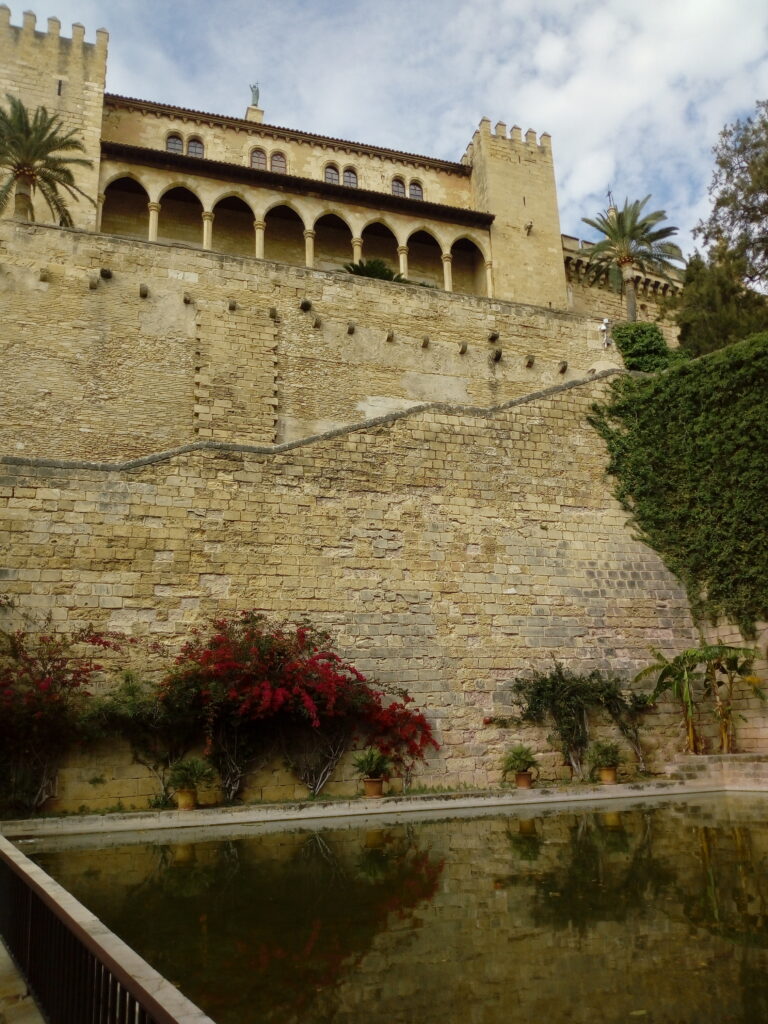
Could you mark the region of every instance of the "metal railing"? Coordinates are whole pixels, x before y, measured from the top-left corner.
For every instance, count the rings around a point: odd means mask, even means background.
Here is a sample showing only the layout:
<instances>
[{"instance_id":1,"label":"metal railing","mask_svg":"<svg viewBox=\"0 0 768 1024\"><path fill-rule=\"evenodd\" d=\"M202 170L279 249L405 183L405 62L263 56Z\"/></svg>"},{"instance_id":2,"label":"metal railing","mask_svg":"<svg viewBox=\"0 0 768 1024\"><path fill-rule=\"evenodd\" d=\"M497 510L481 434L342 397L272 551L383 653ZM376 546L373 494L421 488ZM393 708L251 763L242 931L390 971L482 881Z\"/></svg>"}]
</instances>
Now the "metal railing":
<instances>
[{"instance_id":1,"label":"metal railing","mask_svg":"<svg viewBox=\"0 0 768 1024\"><path fill-rule=\"evenodd\" d=\"M0 836L0 935L27 982L31 992L50 1024L215 1024L118 938L111 933L88 911L7 841ZM151 993L140 978L151 983Z\"/></svg>"}]
</instances>

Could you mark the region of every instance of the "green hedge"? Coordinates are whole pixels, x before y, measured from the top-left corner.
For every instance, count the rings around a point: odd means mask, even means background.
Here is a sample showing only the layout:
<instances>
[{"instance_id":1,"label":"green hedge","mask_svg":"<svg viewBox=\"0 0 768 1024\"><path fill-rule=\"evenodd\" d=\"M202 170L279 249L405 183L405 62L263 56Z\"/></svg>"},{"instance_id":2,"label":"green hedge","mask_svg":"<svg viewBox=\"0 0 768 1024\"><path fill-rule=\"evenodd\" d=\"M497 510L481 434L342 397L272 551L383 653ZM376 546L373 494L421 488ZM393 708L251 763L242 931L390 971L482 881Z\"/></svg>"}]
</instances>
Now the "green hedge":
<instances>
[{"instance_id":1,"label":"green hedge","mask_svg":"<svg viewBox=\"0 0 768 1024\"><path fill-rule=\"evenodd\" d=\"M632 515L639 538L654 548L686 586L695 616L716 622L721 615L740 626L745 636L753 636L755 623L768 617L768 331L646 379L623 377L614 382L607 403L594 406L590 422L606 441L610 458L608 470L616 479L615 496Z\"/></svg>"}]
</instances>

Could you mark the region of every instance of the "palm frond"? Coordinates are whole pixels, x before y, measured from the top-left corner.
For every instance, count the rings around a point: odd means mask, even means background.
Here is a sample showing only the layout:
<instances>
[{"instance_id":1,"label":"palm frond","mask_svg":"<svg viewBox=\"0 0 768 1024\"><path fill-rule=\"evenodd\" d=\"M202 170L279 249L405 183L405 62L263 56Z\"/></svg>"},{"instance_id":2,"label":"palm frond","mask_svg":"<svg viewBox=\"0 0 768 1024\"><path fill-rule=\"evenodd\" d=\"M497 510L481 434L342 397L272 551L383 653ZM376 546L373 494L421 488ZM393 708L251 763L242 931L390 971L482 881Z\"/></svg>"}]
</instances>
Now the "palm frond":
<instances>
[{"instance_id":1,"label":"palm frond","mask_svg":"<svg viewBox=\"0 0 768 1024\"><path fill-rule=\"evenodd\" d=\"M64 130L60 118L42 106L36 108L31 114L22 101L11 95L7 95L7 109L0 106L0 167L9 172L0 189L0 212L6 206L19 180L24 180L31 194L38 190L55 218L62 224L69 226L73 223L67 204L66 196L77 201L82 197L95 205L95 201L76 184L73 168L89 168L93 166L91 160L69 154L85 152L85 147L75 130Z\"/></svg>"}]
</instances>

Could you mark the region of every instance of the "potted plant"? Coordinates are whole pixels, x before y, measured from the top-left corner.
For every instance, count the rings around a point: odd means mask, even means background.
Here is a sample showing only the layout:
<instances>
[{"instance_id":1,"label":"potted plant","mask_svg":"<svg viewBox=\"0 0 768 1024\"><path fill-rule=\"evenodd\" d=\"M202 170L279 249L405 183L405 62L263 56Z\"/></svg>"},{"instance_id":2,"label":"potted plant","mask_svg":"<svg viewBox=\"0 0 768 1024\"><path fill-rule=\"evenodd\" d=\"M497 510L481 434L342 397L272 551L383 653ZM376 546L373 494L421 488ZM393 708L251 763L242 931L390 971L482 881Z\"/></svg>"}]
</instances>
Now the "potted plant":
<instances>
[{"instance_id":1,"label":"potted plant","mask_svg":"<svg viewBox=\"0 0 768 1024\"><path fill-rule=\"evenodd\" d=\"M212 783L216 775L213 769L204 759L192 757L178 761L172 768L169 775L169 783L175 791L175 799L179 810L191 810L197 806L197 786Z\"/></svg>"},{"instance_id":2,"label":"potted plant","mask_svg":"<svg viewBox=\"0 0 768 1024\"><path fill-rule=\"evenodd\" d=\"M510 774L514 773L517 788L531 788L533 782L532 769L535 769L537 779L539 773L536 756L528 745L518 744L508 750L502 763L502 777L503 781Z\"/></svg>"},{"instance_id":3,"label":"potted plant","mask_svg":"<svg viewBox=\"0 0 768 1024\"><path fill-rule=\"evenodd\" d=\"M596 740L590 746L587 753L587 758L592 768L598 775L602 784L617 784L617 769L622 760L620 748L617 742Z\"/></svg>"},{"instance_id":4,"label":"potted plant","mask_svg":"<svg viewBox=\"0 0 768 1024\"><path fill-rule=\"evenodd\" d=\"M391 768L391 759L376 748L370 747L353 759L353 769L362 779L366 797L383 797L383 784Z\"/></svg>"}]
</instances>

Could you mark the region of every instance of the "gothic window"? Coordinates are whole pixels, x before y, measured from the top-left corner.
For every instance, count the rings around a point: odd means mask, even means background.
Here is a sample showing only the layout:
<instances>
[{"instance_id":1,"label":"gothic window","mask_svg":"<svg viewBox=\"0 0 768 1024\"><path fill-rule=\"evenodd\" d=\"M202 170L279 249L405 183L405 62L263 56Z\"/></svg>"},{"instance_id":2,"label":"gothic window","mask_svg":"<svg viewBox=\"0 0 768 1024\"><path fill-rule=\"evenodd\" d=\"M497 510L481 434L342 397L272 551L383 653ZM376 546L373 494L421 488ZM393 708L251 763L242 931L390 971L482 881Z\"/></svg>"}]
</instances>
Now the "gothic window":
<instances>
[{"instance_id":1,"label":"gothic window","mask_svg":"<svg viewBox=\"0 0 768 1024\"><path fill-rule=\"evenodd\" d=\"M204 147L202 142L198 139L189 139L187 146L187 155L202 158L204 155Z\"/></svg>"},{"instance_id":2,"label":"gothic window","mask_svg":"<svg viewBox=\"0 0 768 1024\"><path fill-rule=\"evenodd\" d=\"M397 177L392 180L392 194L399 197L405 197L406 193L405 183L402 178Z\"/></svg>"},{"instance_id":3,"label":"gothic window","mask_svg":"<svg viewBox=\"0 0 768 1024\"><path fill-rule=\"evenodd\" d=\"M357 174L353 168L346 168L343 173L343 184L349 187L356 188L358 184Z\"/></svg>"},{"instance_id":4,"label":"gothic window","mask_svg":"<svg viewBox=\"0 0 768 1024\"><path fill-rule=\"evenodd\" d=\"M416 181L411 181L409 187L409 198L416 200L423 200L424 196L422 185Z\"/></svg>"},{"instance_id":5,"label":"gothic window","mask_svg":"<svg viewBox=\"0 0 768 1024\"><path fill-rule=\"evenodd\" d=\"M267 160L265 150L258 148L251 150L250 165L253 169L266 170L267 166Z\"/></svg>"},{"instance_id":6,"label":"gothic window","mask_svg":"<svg viewBox=\"0 0 768 1024\"><path fill-rule=\"evenodd\" d=\"M170 134L166 140L166 151L173 153L183 153L183 142L181 136L174 134Z\"/></svg>"},{"instance_id":7,"label":"gothic window","mask_svg":"<svg viewBox=\"0 0 768 1024\"><path fill-rule=\"evenodd\" d=\"M276 152L271 155L270 166L271 171L277 173L286 173L287 169L287 163L285 155L280 152Z\"/></svg>"},{"instance_id":8,"label":"gothic window","mask_svg":"<svg viewBox=\"0 0 768 1024\"><path fill-rule=\"evenodd\" d=\"M325 183L335 184L339 184L339 172L337 166L330 164L325 167L324 177Z\"/></svg>"}]
</instances>

